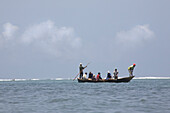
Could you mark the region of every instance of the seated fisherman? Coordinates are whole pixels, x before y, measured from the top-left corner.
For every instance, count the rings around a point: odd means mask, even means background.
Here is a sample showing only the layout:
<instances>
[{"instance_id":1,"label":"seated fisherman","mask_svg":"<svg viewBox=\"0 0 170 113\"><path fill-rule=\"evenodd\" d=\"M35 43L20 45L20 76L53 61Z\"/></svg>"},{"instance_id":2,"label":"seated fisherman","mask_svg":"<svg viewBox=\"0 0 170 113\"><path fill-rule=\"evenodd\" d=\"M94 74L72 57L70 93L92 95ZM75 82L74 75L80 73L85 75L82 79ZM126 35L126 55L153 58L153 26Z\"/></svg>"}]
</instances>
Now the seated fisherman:
<instances>
[{"instance_id":1,"label":"seated fisherman","mask_svg":"<svg viewBox=\"0 0 170 113\"><path fill-rule=\"evenodd\" d=\"M85 72L84 76L83 74L83 78L85 81L87 74L87 72Z\"/></svg>"},{"instance_id":2,"label":"seated fisherman","mask_svg":"<svg viewBox=\"0 0 170 113\"><path fill-rule=\"evenodd\" d=\"M106 79L112 78L112 77L109 71L108 71Z\"/></svg>"},{"instance_id":3,"label":"seated fisherman","mask_svg":"<svg viewBox=\"0 0 170 113\"><path fill-rule=\"evenodd\" d=\"M99 71L98 74L96 78L96 80L101 80L102 79Z\"/></svg>"},{"instance_id":4,"label":"seated fisherman","mask_svg":"<svg viewBox=\"0 0 170 113\"><path fill-rule=\"evenodd\" d=\"M96 80L95 75L94 73L92 79L92 80Z\"/></svg>"},{"instance_id":5,"label":"seated fisherman","mask_svg":"<svg viewBox=\"0 0 170 113\"><path fill-rule=\"evenodd\" d=\"M116 68L113 74L114 74L113 78L114 76L114 79L118 79L118 73L119 73Z\"/></svg>"},{"instance_id":6,"label":"seated fisherman","mask_svg":"<svg viewBox=\"0 0 170 113\"><path fill-rule=\"evenodd\" d=\"M90 71L89 73L89 77L87 78L92 78L93 76L93 75Z\"/></svg>"}]
</instances>

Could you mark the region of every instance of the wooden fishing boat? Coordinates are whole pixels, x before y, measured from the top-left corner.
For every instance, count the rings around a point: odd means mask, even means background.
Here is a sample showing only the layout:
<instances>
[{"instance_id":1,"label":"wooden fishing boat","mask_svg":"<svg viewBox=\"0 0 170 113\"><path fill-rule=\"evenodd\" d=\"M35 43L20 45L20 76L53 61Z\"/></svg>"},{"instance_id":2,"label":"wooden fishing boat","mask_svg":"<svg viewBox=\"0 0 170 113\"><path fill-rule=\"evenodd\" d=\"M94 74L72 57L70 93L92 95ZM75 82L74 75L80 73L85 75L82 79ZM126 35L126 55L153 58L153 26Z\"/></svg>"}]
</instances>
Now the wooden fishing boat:
<instances>
[{"instance_id":1,"label":"wooden fishing boat","mask_svg":"<svg viewBox=\"0 0 170 113\"><path fill-rule=\"evenodd\" d=\"M81 83L86 82L91 82L95 83L100 82L106 82L115 83L128 82L135 77L133 76L129 76L131 77L125 77L116 79L110 78L111 79L106 79L96 80L98 81L90 79L85 79L77 78L79 83L80 81Z\"/></svg>"}]
</instances>

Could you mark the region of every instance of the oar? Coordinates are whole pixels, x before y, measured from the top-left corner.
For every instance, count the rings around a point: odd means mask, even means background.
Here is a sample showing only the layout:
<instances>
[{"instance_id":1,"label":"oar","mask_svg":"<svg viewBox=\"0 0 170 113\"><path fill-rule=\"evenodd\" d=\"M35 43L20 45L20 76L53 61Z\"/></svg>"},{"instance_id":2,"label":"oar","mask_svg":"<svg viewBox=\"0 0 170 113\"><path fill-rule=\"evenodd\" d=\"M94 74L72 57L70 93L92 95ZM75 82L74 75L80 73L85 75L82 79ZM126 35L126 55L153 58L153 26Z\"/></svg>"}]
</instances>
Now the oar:
<instances>
[{"instance_id":1,"label":"oar","mask_svg":"<svg viewBox=\"0 0 170 113\"><path fill-rule=\"evenodd\" d=\"M77 77L88 65L89 64L91 63L88 63L82 71L78 73L74 79L73 78L73 82Z\"/></svg>"}]
</instances>

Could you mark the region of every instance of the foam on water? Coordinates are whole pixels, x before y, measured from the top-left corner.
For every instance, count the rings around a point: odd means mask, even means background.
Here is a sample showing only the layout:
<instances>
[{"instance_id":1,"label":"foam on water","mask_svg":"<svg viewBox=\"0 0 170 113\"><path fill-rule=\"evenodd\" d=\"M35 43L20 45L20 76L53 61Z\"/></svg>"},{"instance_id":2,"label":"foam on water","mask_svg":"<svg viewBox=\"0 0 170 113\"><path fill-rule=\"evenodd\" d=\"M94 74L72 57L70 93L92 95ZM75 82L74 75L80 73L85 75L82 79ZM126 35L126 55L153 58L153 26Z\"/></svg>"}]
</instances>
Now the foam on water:
<instances>
[{"instance_id":1,"label":"foam on water","mask_svg":"<svg viewBox=\"0 0 170 113\"><path fill-rule=\"evenodd\" d=\"M136 77L133 79L170 79L170 77Z\"/></svg>"},{"instance_id":2,"label":"foam on water","mask_svg":"<svg viewBox=\"0 0 170 113\"><path fill-rule=\"evenodd\" d=\"M0 81L23 81L36 80L41 80L39 79L0 79Z\"/></svg>"},{"instance_id":3,"label":"foam on water","mask_svg":"<svg viewBox=\"0 0 170 113\"><path fill-rule=\"evenodd\" d=\"M69 78L52 78L49 80L72 80Z\"/></svg>"},{"instance_id":4,"label":"foam on water","mask_svg":"<svg viewBox=\"0 0 170 113\"><path fill-rule=\"evenodd\" d=\"M0 81L13 81L13 79L0 79Z\"/></svg>"},{"instance_id":5,"label":"foam on water","mask_svg":"<svg viewBox=\"0 0 170 113\"><path fill-rule=\"evenodd\" d=\"M44 79L40 79L35 78L31 79L0 79L0 82L7 81L33 81L46 80L58 80L56 81L63 80L74 80L71 78L58 78ZM135 77L132 79L170 79L170 77ZM120 78L122 78L121 76Z\"/></svg>"},{"instance_id":6,"label":"foam on water","mask_svg":"<svg viewBox=\"0 0 170 113\"><path fill-rule=\"evenodd\" d=\"M58 78L44 79L40 79L34 78L32 79L0 79L0 82L3 81L1 82L6 81L33 81L46 80L73 80L70 78Z\"/></svg>"}]
</instances>

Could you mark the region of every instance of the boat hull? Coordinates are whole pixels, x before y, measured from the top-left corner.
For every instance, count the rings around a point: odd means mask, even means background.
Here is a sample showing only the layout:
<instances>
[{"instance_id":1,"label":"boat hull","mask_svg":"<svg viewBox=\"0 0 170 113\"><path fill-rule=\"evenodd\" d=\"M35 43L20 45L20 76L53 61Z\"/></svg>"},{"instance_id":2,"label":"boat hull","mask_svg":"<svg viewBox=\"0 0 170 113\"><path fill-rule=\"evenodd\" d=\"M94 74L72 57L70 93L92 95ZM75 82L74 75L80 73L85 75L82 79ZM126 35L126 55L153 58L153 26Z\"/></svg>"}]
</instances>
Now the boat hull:
<instances>
[{"instance_id":1,"label":"boat hull","mask_svg":"<svg viewBox=\"0 0 170 113\"><path fill-rule=\"evenodd\" d=\"M85 82L90 82L94 83L101 82L106 82L115 83L128 82L134 78L134 76L129 76L131 77L126 77L117 79L113 79L112 78L110 79L109 79L105 80L107 79L97 80L99 81L88 79L84 79L86 80L78 78L77 77L78 82L82 83Z\"/></svg>"}]
</instances>

